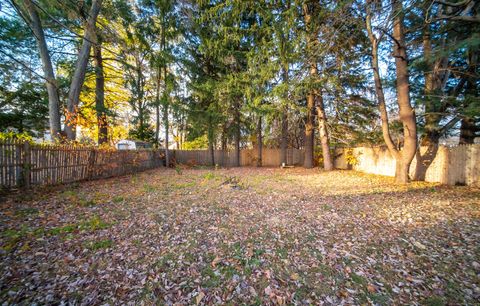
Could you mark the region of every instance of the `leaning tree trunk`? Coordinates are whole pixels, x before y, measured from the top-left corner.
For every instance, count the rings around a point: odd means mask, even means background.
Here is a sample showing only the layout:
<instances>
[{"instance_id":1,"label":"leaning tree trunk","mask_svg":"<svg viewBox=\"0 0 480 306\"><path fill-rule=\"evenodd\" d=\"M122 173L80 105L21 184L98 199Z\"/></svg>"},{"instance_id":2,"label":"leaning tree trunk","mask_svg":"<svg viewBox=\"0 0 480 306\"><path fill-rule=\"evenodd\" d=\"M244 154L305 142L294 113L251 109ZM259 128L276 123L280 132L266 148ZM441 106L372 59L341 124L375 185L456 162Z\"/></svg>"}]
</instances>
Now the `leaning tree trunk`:
<instances>
[{"instance_id":1,"label":"leaning tree trunk","mask_svg":"<svg viewBox=\"0 0 480 306\"><path fill-rule=\"evenodd\" d=\"M99 36L97 34L97 45L94 46L94 51L95 73L96 77L95 98L96 113L97 117L98 135L98 144L100 145L108 142L108 123L107 119L104 95L105 80L104 76L103 61L101 49L101 41Z\"/></svg>"},{"instance_id":2,"label":"leaning tree trunk","mask_svg":"<svg viewBox=\"0 0 480 306\"><path fill-rule=\"evenodd\" d=\"M324 106L323 97L321 93L318 96L318 103L316 108L317 110L317 116L319 127L319 134L321 142L323 158L324 170L329 171L333 170L333 163L330 152L329 139L327 127L326 116Z\"/></svg>"},{"instance_id":3,"label":"leaning tree trunk","mask_svg":"<svg viewBox=\"0 0 480 306\"><path fill-rule=\"evenodd\" d=\"M262 167L262 156L263 146L262 127L262 118L263 117L259 116L257 124L257 167Z\"/></svg>"},{"instance_id":4,"label":"leaning tree trunk","mask_svg":"<svg viewBox=\"0 0 480 306\"><path fill-rule=\"evenodd\" d=\"M44 73L44 77L46 81L46 85L48 96L49 120L50 134L51 132L52 139L59 139L61 130L60 115L60 103L58 93L58 89L49 52L47 46L43 29L38 13L31 0L25 0L24 2L30 18L29 22L36 39L42 64L42 68Z\"/></svg>"},{"instance_id":5,"label":"leaning tree trunk","mask_svg":"<svg viewBox=\"0 0 480 306\"><path fill-rule=\"evenodd\" d=\"M76 139L77 110L79 103L79 98L84 81L92 43L95 39L95 33L96 21L102 5L102 0L93 0L91 6L85 28L85 33L83 39L81 48L79 52L77 61L73 77L70 86L67 104L67 117L65 126L65 130L68 140L74 140Z\"/></svg>"}]
</instances>

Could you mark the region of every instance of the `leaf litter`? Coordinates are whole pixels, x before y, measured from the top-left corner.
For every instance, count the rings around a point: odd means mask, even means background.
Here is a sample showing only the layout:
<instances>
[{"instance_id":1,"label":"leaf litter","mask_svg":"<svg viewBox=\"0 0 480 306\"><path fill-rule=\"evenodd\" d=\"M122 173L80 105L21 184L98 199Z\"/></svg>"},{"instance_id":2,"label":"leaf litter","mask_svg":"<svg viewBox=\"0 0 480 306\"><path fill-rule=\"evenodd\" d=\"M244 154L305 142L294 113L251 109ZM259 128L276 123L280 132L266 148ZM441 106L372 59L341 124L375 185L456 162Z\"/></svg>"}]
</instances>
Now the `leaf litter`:
<instances>
[{"instance_id":1,"label":"leaf litter","mask_svg":"<svg viewBox=\"0 0 480 306\"><path fill-rule=\"evenodd\" d=\"M0 300L5 304L123 304L210 305L214 304L379 305L404 304L444 305L475 304L480 298L480 189L465 187L451 187L415 182L404 186L394 185L393 179L347 171L322 172L318 170L241 168L235 169L186 169L179 173L173 170L159 169L129 176L62 186L37 188L28 197L15 193L4 199L0 208Z\"/></svg>"}]
</instances>

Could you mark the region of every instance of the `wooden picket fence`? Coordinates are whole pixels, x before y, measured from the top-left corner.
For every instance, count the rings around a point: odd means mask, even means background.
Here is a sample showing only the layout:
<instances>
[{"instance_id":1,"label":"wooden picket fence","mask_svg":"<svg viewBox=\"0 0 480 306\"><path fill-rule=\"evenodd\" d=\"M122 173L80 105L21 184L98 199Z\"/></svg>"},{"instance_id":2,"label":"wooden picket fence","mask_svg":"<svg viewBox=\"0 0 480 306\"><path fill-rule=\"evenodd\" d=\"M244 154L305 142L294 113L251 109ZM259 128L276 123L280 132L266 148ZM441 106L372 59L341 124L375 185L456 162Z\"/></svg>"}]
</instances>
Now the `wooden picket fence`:
<instances>
[{"instance_id":1,"label":"wooden picket fence","mask_svg":"<svg viewBox=\"0 0 480 306\"><path fill-rule=\"evenodd\" d=\"M0 140L0 187L7 188L35 185L51 185L91 179L97 179L123 175L163 166L162 150L108 150L91 147L85 147L70 145L56 145L36 144L27 142L11 140Z\"/></svg>"},{"instance_id":2,"label":"wooden picket fence","mask_svg":"<svg viewBox=\"0 0 480 306\"><path fill-rule=\"evenodd\" d=\"M212 166L211 153L209 150L172 150L172 155L177 163L184 164L190 164ZM265 148L262 151L262 165L266 167L277 167L281 165L281 149ZM236 156L234 151L230 151L214 150L214 163L222 167L232 167L236 166ZM257 162L258 154L256 149L242 149L240 152L240 162L239 166L256 166ZM286 153L286 165L303 165L304 159L304 150L291 148L288 148Z\"/></svg>"}]
</instances>

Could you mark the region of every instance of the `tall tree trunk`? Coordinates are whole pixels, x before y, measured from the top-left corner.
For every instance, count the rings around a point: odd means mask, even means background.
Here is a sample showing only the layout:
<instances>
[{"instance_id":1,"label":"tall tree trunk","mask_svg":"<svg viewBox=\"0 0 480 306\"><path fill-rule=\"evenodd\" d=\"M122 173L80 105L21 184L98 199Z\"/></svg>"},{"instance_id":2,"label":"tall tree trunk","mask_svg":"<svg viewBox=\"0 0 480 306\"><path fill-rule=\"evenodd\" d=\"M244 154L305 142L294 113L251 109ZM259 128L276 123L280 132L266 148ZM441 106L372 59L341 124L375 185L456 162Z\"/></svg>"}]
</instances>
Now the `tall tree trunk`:
<instances>
[{"instance_id":1,"label":"tall tree trunk","mask_svg":"<svg viewBox=\"0 0 480 306\"><path fill-rule=\"evenodd\" d=\"M160 130L160 101L161 71L160 67L159 65L157 72L156 88L155 105L155 144L159 146L159 142L160 136L159 137Z\"/></svg>"},{"instance_id":2,"label":"tall tree trunk","mask_svg":"<svg viewBox=\"0 0 480 306\"><path fill-rule=\"evenodd\" d=\"M163 110L163 117L165 132L165 154L166 164L168 168L169 166L170 159L169 152L169 120L168 116L169 104L169 94L167 91L167 66L165 65L164 64L163 68L164 88L164 96L163 103L164 101Z\"/></svg>"},{"instance_id":3,"label":"tall tree trunk","mask_svg":"<svg viewBox=\"0 0 480 306\"><path fill-rule=\"evenodd\" d=\"M427 146L437 145L439 140L439 122L441 116L437 108L438 102L435 78L436 78L435 69L436 65L432 63L432 49L430 29L430 24L426 23L423 30L423 45L424 57L427 67L424 74L425 84L424 92L425 114L425 131L422 140L422 145Z\"/></svg>"},{"instance_id":4,"label":"tall tree trunk","mask_svg":"<svg viewBox=\"0 0 480 306\"><path fill-rule=\"evenodd\" d=\"M314 55L315 51L315 45L317 40L318 28L312 20L312 16L316 14L318 10L319 4L314 1L307 1L303 6L305 25L307 33L307 48L308 64L310 67L310 75L312 78L316 78L318 73L316 60ZM307 96L307 114L305 126L305 149L304 168L312 168L314 165L313 161L314 149L314 118L315 96L315 90L311 89Z\"/></svg>"},{"instance_id":5,"label":"tall tree trunk","mask_svg":"<svg viewBox=\"0 0 480 306\"><path fill-rule=\"evenodd\" d=\"M257 167L262 167L262 156L263 146L262 127L262 116L260 116L258 117L257 126Z\"/></svg>"},{"instance_id":6,"label":"tall tree trunk","mask_svg":"<svg viewBox=\"0 0 480 306\"><path fill-rule=\"evenodd\" d=\"M399 116L403 126L404 147L401 153L401 165L397 169L402 172L396 174L396 180L399 184L408 182L408 176L410 165L415 155L417 146L416 118L415 113L411 105L409 93L409 86L408 63L404 37L402 4L401 0L392 0L392 7L395 15L393 27L394 49L394 53L396 69L396 78L397 100L399 108Z\"/></svg>"},{"instance_id":7,"label":"tall tree trunk","mask_svg":"<svg viewBox=\"0 0 480 306\"><path fill-rule=\"evenodd\" d=\"M234 130L235 128L234 135L235 156L235 160L234 163L236 167L240 167L240 148L241 132L240 128L241 124L240 111L240 103L237 99L237 101L235 101L234 114L234 119L235 123Z\"/></svg>"},{"instance_id":8,"label":"tall tree trunk","mask_svg":"<svg viewBox=\"0 0 480 306\"><path fill-rule=\"evenodd\" d=\"M432 55L432 46L431 39L430 24L426 22L423 28L422 40L423 48L423 54L426 65L424 76L425 81L424 92L425 114L425 130L421 140L421 145L428 147L424 153L421 147L417 148L416 158L417 160L413 178L415 180L425 180L427 171L434 159L438 150L438 144L441 133L439 124L442 117L441 102L439 98L440 92L439 84L441 83L439 80L439 64L444 61L438 59L433 62ZM427 17L427 11L425 8L423 17Z\"/></svg>"},{"instance_id":9,"label":"tall tree trunk","mask_svg":"<svg viewBox=\"0 0 480 306\"><path fill-rule=\"evenodd\" d=\"M319 134L321 142L324 166L324 170L329 171L333 170L333 163L330 152L329 139L324 106L323 96L320 92L317 97L317 101L318 101L316 109L317 109L317 116L319 127Z\"/></svg>"},{"instance_id":10,"label":"tall tree trunk","mask_svg":"<svg viewBox=\"0 0 480 306\"><path fill-rule=\"evenodd\" d=\"M388 116L386 108L383 88L379 72L378 57L378 40L373 33L371 25L371 13L370 9L371 1L367 1L367 10L366 25L368 34L372 47L372 66L374 75L375 87L381 117L383 138L391 154L395 157L396 163L396 169L395 178L397 183L404 183L408 182L408 176L410 165L416 151L416 125L415 114L410 104L408 76L406 51L404 43L403 22L403 17L401 14L402 5L400 1L392 0L392 7L394 14L394 29L393 33L394 43L394 53L396 66L397 86L397 103L399 107L399 114L404 130L404 147L402 151L398 151L392 140L389 129L388 122Z\"/></svg>"},{"instance_id":11,"label":"tall tree trunk","mask_svg":"<svg viewBox=\"0 0 480 306\"><path fill-rule=\"evenodd\" d=\"M305 126L305 149L304 168L313 168L314 142L314 134L313 119L314 97L313 93L309 93L307 97L307 114Z\"/></svg>"},{"instance_id":12,"label":"tall tree trunk","mask_svg":"<svg viewBox=\"0 0 480 306\"><path fill-rule=\"evenodd\" d=\"M168 103L164 103L163 108L163 117L165 133L165 138L164 142L165 150L165 155L166 165L168 168L170 164L169 147L169 127L168 108Z\"/></svg>"},{"instance_id":13,"label":"tall tree trunk","mask_svg":"<svg viewBox=\"0 0 480 306\"><path fill-rule=\"evenodd\" d=\"M288 161L287 160L288 137L288 117L286 109L282 115L282 120L281 124L282 124L281 145L281 163L287 165Z\"/></svg>"},{"instance_id":14,"label":"tall tree trunk","mask_svg":"<svg viewBox=\"0 0 480 306\"><path fill-rule=\"evenodd\" d=\"M105 82L103 65L103 61L101 49L101 39L97 34L97 43L94 47L94 51L95 73L96 77L95 98L96 113L97 117L98 135L98 144L100 145L108 142L108 124L105 103L105 97L104 92Z\"/></svg>"},{"instance_id":15,"label":"tall tree trunk","mask_svg":"<svg viewBox=\"0 0 480 306\"><path fill-rule=\"evenodd\" d=\"M281 143L280 145L281 149L280 156L280 160L282 165L287 165L287 158L288 136L288 108L285 104L283 111L281 125ZM288 64L287 67L283 69L283 80L284 84L288 84L289 77L288 76ZM288 94L287 97L288 99Z\"/></svg>"},{"instance_id":16,"label":"tall tree trunk","mask_svg":"<svg viewBox=\"0 0 480 306\"><path fill-rule=\"evenodd\" d=\"M473 144L476 136L476 132L478 129L476 126L474 119L470 117L465 117L461 119L460 135L459 144Z\"/></svg>"},{"instance_id":17,"label":"tall tree trunk","mask_svg":"<svg viewBox=\"0 0 480 306\"><path fill-rule=\"evenodd\" d=\"M67 118L65 124L65 130L68 140L74 140L76 139L77 110L79 103L79 99L81 91L85 78L86 71L92 43L95 39L95 33L96 21L102 5L102 0L92 0L92 2L85 28L85 33L83 39L81 48L79 52L75 70L73 76L70 86L67 104Z\"/></svg>"},{"instance_id":18,"label":"tall tree trunk","mask_svg":"<svg viewBox=\"0 0 480 306\"><path fill-rule=\"evenodd\" d=\"M474 101L478 101L479 92L476 85L478 81L476 77L477 75L476 70L478 66L478 62L479 52L470 48L468 52L469 76L466 82L466 86L464 104L464 108L467 109L470 107L470 103L476 103ZM460 130L460 144L473 144L477 134L480 130L475 121L474 117L467 114L462 118Z\"/></svg>"},{"instance_id":19,"label":"tall tree trunk","mask_svg":"<svg viewBox=\"0 0 480 306\"><path fill-rule=\"evenodd\" d=\"M48 95L49 121L50 132L53 140L59 139L61 130L60 115L60 104L57 85L50 56L46 42L43 28L38 13L31 0L25 0L24 2L29 16L28 21L36 39L42 64L42 68L44 73L44 77L46 81L46 86Z\"/></svg>"},{"instance_id":20,"label":"tall tree trunk","mask_svg":"<svg viewBox=\"0 0 480 306\"><path fill-rule=\"evenodd\" d=\"M210 164L211 166L215 166L214 149L214 133L213 128L211 115L209 113L208 115L208 129L207 133L208 143L208 150L210 157Z\"/></svg>"},{"instance_id":21,"label":"tall tree trunk","mask_svg":"<svg viewBox=\"0 0 480 306\"><path fill-rule=\"evenodd\" d=\"M226 124L225 122L222 126L221 143L221 160L220 164L223 168L225 165L225 156L227 149L227 129Z\"/></svg>"}]
</instances>

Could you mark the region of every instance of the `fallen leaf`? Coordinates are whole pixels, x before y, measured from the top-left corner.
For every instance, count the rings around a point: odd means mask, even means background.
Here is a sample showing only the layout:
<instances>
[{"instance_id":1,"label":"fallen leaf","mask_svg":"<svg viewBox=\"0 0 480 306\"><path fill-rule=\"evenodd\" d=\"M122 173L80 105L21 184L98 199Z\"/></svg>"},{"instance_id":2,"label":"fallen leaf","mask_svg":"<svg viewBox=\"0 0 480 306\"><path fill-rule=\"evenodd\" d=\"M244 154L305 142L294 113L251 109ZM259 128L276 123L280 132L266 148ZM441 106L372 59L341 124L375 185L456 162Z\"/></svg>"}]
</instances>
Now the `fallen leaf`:
<instances>
[{"instance_id":1,"label":"fallen leaf","mask_svg":"<svg viewBox=\"0 0 480 306\"><path fill-rule=\"evenodd\" d=\"M199 305L202 300L205 296L205 295L201 290L200 292L196 297L196 304Z\"/></svg>"}]
</instances>

